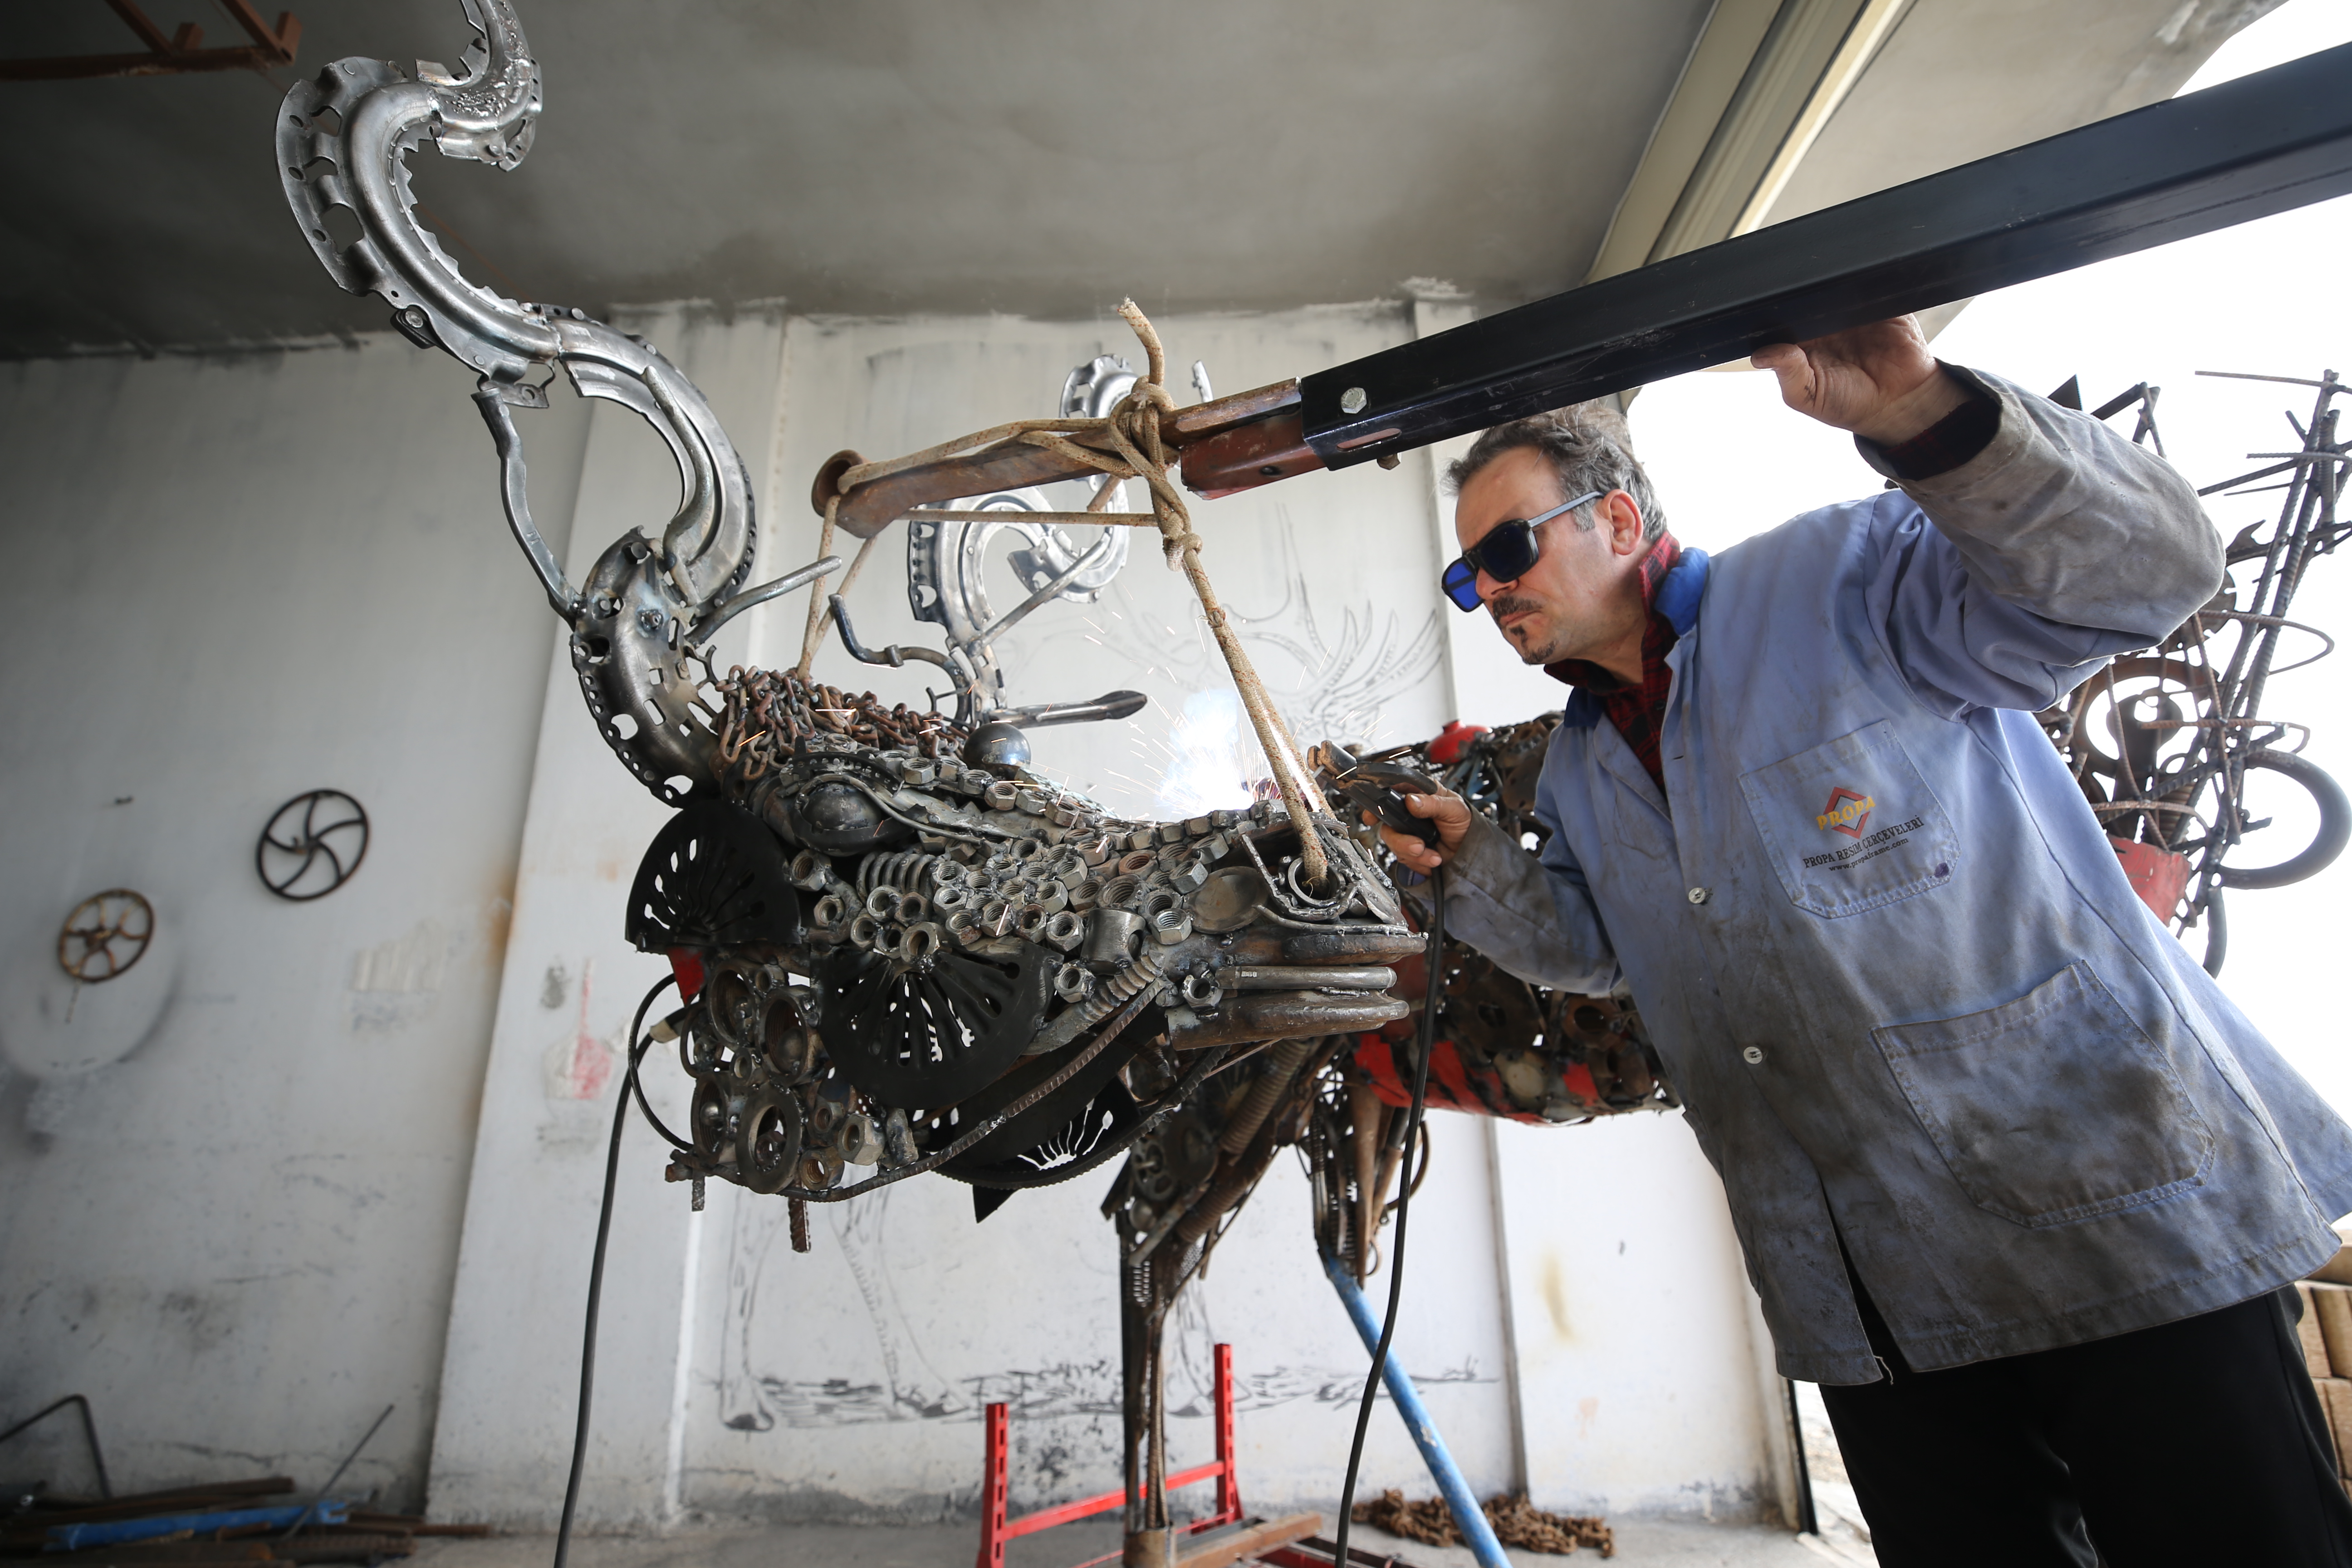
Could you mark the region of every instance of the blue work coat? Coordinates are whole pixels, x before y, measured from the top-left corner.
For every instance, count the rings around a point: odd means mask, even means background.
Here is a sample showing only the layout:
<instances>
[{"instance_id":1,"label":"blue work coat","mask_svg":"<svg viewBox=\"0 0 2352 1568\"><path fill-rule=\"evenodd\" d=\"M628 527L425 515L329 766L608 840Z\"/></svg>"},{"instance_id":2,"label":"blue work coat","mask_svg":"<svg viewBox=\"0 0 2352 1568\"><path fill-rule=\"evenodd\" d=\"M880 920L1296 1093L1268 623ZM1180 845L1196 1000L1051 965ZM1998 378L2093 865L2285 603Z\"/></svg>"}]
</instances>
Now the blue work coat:
<instances>
[{"instance_id":1,"label":"blue work coat","mask_svg":"<svg viewBox=\"0 0 2352 1568\"><path fill-rule=\"evenodd\" d=\"M1839 1240L1912 1368L1929 1370L2089 1341L2231 1305L2308 1273L2336 1248L2328 1221L2352 1209L2352 1135L2135 895L2100 825L2034 718L2119 652L2158 641L2210 597L2222 579L2221 545L2190 489L2167 464L2093 420L1989 377L1969 377L2001 401L2000 430L1987 450L1948 475L1803 516L1710 559L1688 550L1654 601L1679 632L1662 736L1664 795L1589 694L1572 698L1540 773L1536 813L1552 829L1539 862L1481 820L1455 859L1446 904L1451 931L1532 982L1590 994L1626 982L1726 1194L1784 1375L1828 1384L1870 1383L1882 1375L1853 1305Z\"/></svg>"}]
</instances>

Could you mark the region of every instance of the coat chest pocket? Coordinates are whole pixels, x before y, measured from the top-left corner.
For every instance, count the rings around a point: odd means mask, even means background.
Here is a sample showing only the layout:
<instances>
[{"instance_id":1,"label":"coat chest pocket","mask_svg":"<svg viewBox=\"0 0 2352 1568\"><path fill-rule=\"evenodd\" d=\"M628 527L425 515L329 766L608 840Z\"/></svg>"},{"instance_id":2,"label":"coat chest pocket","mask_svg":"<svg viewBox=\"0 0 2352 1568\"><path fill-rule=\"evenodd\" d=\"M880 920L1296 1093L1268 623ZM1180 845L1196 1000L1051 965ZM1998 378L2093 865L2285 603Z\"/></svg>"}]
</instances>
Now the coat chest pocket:
<instances>
[{"instance_id":1,"label":"coat chest pocket","mask_svg":"<svg viewBox=\"0 0 2352 1568\"><path fill-rule=\"evenodd\" d=\"M1791 902L1816 915L1833 919L1869 910L1945 886L1958 872L1960 857L1949 818L1885 720L1742 775L1739 783L1769 858Z\"/></svg>"},{"instance_id":2,"label":"coat chest pocket","mask_svg":"<svg viewBox=\"0 0 2352 1568\"><path fill-rule=\"evenodd\" d=\"M2157 1202L2200 1181L2214 1158L2214 1140L2160 1048L2084 963L2076 962L2015 1002L1962 1017L1874 1029L1874 1041L1956 1183L1979 1207L2018 1225L2040 1229Z\"/></svg>"}]
</instances>

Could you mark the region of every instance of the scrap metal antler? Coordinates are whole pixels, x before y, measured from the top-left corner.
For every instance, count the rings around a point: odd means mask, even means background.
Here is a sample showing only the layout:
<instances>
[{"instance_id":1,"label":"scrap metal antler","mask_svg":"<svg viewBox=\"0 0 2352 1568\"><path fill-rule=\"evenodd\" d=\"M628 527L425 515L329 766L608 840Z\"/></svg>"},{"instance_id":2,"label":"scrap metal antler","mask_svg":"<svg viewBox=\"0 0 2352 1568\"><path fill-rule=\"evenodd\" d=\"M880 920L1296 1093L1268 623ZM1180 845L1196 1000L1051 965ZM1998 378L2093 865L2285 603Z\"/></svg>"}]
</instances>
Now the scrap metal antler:
<instances>
[{"instance_id":1,"label":"scrap metal antler","mask_svg":"<svg viewBox=\"0 0 2352 1568\"><path fill-rule=\"evenodd\" d=\"M414 213L406 154L428 142L442 154L514 169L529 152L541 104L539 71L509 0L462 0L476 35L456 76L436 62L419 61L415 80L386 61L346 58L289 91L276 132L284 192L322 267L345 291L379 294L394 308L394 326L421 346L440 348L480 373L475 396L499 455L507 520L556 612L572 626L572 661L606 742L636 776L667 804L718 797L716 740L695 709L686 658L739 611L796 588L839 563L822 562L747 593L740 591L757 542L752 495L742 461L698 387L655 348L572 309L515 301L468 282ZM634 530L604 553L582 586L572 585L531 520L523 451L509 409L547 407L545 368L560 367L581 395L618 401L642 416L663 437L678 466L684 499L657 535ZM338 207L357 218L361 237L341 245L330 228Z\"/></svg>"}]
</instances>

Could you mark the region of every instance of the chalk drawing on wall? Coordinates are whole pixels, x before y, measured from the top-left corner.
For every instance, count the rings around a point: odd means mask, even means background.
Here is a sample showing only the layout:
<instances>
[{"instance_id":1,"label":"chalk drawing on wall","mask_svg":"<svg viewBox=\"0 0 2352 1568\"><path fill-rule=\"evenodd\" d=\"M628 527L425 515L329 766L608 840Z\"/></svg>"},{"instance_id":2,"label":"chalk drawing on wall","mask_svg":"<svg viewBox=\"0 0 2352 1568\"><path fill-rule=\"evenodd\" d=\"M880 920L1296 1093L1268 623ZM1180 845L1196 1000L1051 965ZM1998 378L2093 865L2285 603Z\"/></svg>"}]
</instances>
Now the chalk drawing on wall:
<instances>
[{"instance_id":1,"label":"chalk drawing on wall","mask_svg":"<svg viewBox=\"0 0 2352 1568\"><path fill-rule=\"evenodd\" d=\"M830 1224L819 1232L818 1247L832 1247L855 1291L840 1291L841 1275L818 1258L790 1252L785 1205L743 1199L736 1204L720 1376L720 1419L726 1426L743 1432L821 1429L888 1422L976 1420L985 1404L1005 1402L1016 1418L1118 1417L1123 1398L1116 1354L1008 1368L978 1364L994 1336L959 1333L951 1344L929 1342L901 1306L887 1236L891 1189L856 1203L824 1206ZM1187 1291L1167 1337L1170 1415L1177 1418L1207 1418L1212 1413L1211 1350L1217 1338L1200 1291ZM1236 1368L1236 1409L1265 1409L1303 1401L1340 1406L1360 1396L1362 1369L1343 1364ZM855 1301L851 1339L818 1351L793 1324L815 1306ZM1424 1386L1496 1383L1498 1378L1467 1359L1458 1366L1414 1375ZM803 1364L807 1362L842 1357L843 1365Z\"/></svg>"}]
</instances>

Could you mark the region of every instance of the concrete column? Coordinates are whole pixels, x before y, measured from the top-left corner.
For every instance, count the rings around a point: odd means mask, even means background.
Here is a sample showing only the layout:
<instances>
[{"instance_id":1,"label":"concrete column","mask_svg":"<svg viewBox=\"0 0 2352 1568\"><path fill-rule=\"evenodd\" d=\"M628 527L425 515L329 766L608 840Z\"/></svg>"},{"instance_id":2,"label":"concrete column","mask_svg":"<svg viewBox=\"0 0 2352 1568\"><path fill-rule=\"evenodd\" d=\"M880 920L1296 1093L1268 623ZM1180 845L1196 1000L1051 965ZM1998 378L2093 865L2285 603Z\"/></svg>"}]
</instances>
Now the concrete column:
<instances>
[{"instance_id":1,"label":"concrete column","mask_svg":"<svg viewBox=\"0 0 2352 1568\"><path fill-rule=\"evenodd\" d=\"M546 1526L560 1511L575 1411L583 1316L607 1144L632 1011L667 966L624 941L624 899L644 849L670 816L613 757L585 710L560 631L554 634L501 986L466 1209L430 1481L432 1507L440 1517ZM598 1523L666 1521L683 1506L687 1369L693 1363L702 1219L689 1212L688 1188L665 1183L660 1141L634 1117L625 1137L605 1283L592 1434L580 1518ZM775 315L721 321L673 309L628 324L661 347L708 395L755 476L767 476L780 391L782 323ZM631 526L656 533L677 506L677 470L655 433L627 409L604 403L594 409L567 563L574 581ZM647 1076L655 1107L676 1127L686 1110L676 1071Z\"/></svg>"}]
</instances>

